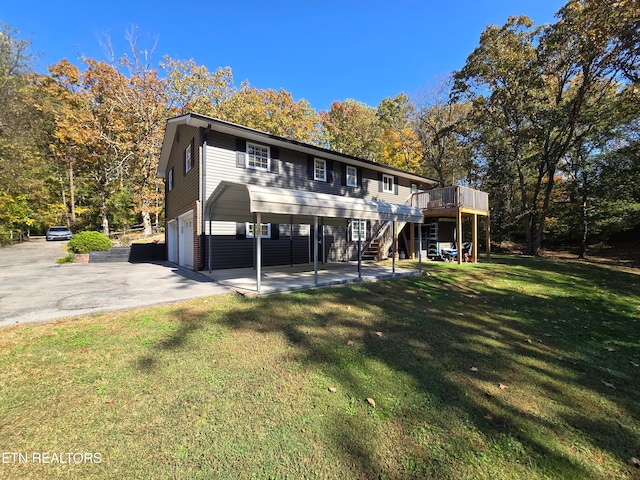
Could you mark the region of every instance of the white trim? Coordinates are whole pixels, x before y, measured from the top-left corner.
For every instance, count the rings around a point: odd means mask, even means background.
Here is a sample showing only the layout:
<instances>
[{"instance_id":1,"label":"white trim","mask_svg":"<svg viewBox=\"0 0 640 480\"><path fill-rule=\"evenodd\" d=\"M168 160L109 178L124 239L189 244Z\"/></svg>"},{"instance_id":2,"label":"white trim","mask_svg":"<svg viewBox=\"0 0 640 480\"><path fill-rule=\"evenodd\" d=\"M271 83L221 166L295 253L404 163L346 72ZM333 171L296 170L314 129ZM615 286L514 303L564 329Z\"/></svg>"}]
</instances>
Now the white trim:
<instances>
[{"instance_id":1,"label":"white trim","mask_svg":"<svg viewBox=\"0 0 640 480\"><path fill-rule=\"evenodd\" d=\"M314 158L314 180L326 182L327 180L327 161L323 159L319 158ZM318 174L319 166L322 165L322 171L323 175L321 178Z\"/></svg>"},{"instance_id":2,"label":"white trim","mask_svg":"<svg viewBox=\"0 0 640 480\"><path fill-rule=\"evenodd\" d=\"M352 241L357 241L359 240L364 242L367 238L367 220L353 220L351 223L351 229Z\"/></svg>"},{"instance_id":3,"label":"white trim","mask_svg":"<svg viewBox=\"0 0 640 480\"><path fill-rule=\"evenodd\" d=\"M247 157L246 166L247 168L262 171L270 171L271 162L270 148L269 146L253 143L247 142L246 147L246 151ZM252 155L255 159L256 155L249 152L250 148L258 150L266 150L266 162L267 164L266 168L261 166L256 166L254 161L254 165L251 164ZM260 155L259 158L262 163L263 157L264 156Z\"/></svg>"},{"instance_id":4,"label":"white trim","mask_svg":"<svg viewBox=\"0 0 640 480\"><path fill-rule=\"evenodd\" d=\"M382 191L385 193L394 193L394 176L385 174L382 174ZM390 188L387 188L387 185L390 185Z\"/></svg>"},{"instance_id":5,"label":"white trim","mask_svg":"<svg viewBox=\"0 0 640 480\"><path fill-rule=\"evenodd\" d=\"M262 223L260 228L261 232L260 238L270 238L271 236L271 223ZM254 223L252 222L246 222L246 238L254 238L254 234L252 232ZM267 229L266 233L262 233L262 228L266 226L268 228Z\"/></svg>"},{"instance_id":6,"label":"white trim","mask_svg":"<svg viewBox=\"0 0 640 480\"><path fill-rule=\"evenodd\" d=\"M352 187L358 187L357 167L349 165L346 165L346 171L345 169L346 179L346 185ZM354 172L350 175L350 172L349 174L350 168ZM350 177L353 180L350 184Z\"/></svg>"}]
</instances>

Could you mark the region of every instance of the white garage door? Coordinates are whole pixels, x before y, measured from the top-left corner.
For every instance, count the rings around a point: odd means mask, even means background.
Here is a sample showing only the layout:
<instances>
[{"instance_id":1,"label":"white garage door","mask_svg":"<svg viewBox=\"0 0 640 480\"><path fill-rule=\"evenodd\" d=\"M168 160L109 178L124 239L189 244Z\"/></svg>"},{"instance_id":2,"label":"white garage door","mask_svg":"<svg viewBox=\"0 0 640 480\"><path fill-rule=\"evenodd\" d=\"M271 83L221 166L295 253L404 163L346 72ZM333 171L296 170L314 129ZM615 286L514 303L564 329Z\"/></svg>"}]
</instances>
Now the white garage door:
<instances>
[{"instance_id":1,"label":"white garage door","mask_svg":"<svg viewBox=\"0 0 640 480\"><path fill-rule=\"evenodd\" d=\"M179 257L178 265L188 268L193 268L194 264L194 235L193 212L190 212L179 217L178 227L179 229Z\"/></svg>"}]
</instances>

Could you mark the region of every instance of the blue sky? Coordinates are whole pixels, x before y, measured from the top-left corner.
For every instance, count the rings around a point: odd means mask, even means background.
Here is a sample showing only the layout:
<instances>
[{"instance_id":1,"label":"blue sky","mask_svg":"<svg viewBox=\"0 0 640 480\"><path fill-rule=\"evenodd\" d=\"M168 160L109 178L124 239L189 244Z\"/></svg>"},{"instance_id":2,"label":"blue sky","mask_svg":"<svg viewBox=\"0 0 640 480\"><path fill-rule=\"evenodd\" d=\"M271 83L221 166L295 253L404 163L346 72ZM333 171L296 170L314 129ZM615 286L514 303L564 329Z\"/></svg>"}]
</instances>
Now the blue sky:
<instances>
[{"instance_id":1,"label":"blue sky","mask_svg":"<svg viewBox=\"0 0 640 480\"><path fill-rule=\"evenodd\" d=\"M463 67L467 56L477 45L481 33L488 24L503 25L510 15L527 15L537 24L554 22L554 13L567 2L559 0L483 0L429 1L329 0L215 1L139 1L105 0L101 2L68 0L64 2L35 0L27 4L14 0L0 8L0 21L20 31L20 37L32 39L32 48L37 57L36 68L40 71L64 58L79 66L81 55L105 61L104 38L110 37L117 56L127 52L126 32L135 26L141 45L151 47L157 37L157 47L153 58L157 64L165 54L177 59L192 59L212 70L224 66L231 66L237 85L245 79L258 88L286 89L297 99L305 98L317 110L328 109L332 101L350 98L375 106L384 98L403 92L412 95L453 71Z\"/></svg>"}]
</instances>

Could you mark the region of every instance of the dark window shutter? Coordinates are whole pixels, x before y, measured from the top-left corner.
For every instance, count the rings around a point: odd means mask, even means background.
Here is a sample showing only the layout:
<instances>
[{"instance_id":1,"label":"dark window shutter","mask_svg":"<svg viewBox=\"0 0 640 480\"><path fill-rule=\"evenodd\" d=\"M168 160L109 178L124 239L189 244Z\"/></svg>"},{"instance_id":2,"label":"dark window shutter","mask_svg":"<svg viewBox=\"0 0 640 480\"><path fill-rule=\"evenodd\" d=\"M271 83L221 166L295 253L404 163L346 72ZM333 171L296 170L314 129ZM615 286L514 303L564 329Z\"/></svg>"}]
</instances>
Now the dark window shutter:
<instances>
[{"instance_id":1,"label":"dark window shutter","mask_svg":"<svg viewBox=\"0 0 640 480\"><path fill-rule=\"evenodd\" d=\"M357 183L358 187L362 187L363 183L363 171L362 167L358 167L357 170Z\"/></svg>"},{"instance_id":2,"label":"dark window shutter","mask_svg":"<svg viewBox=\"0 0 640 480\"><path fill-rule=\"evenodd\" d=\"M333 171L333 162L327 159L326 164L326 179L327 183L333 183L334 178Z\"/></svg>"},{"instance_id":3,"label":"dark window shutter","mask_svg":"<svg viewBox=\"0 0 640 480\"><path fill-rule=\"evenodd\" d=\"M271 164L270 169L271 173L278 174L279 172L279 151L278 147L270 147L271 159Z\"/></svg>"},{"instance_id":4,"label":"dark window shutter","mask_svg":"<svg viewBox=\"0 0 640 480\"><path fill-rule=\"evenodd\" d=\"M236 138L236 166L240 168L246 168L246 140L240 138Z\"/></svg>"},{"instance_id":5,"label":"dark window shutter","mask_svg":"<svg viewBox=\"0 0 640 480\"><path fill-rule=\"evenodd\" d=\"M271 239L277 240L277 238L278 240L280 235L279 228L279 224L271 224Z\"/></svg>"},{"instance_id":6,"label":"dark window shutter","mask_svg":"<svg viewBox=\"0 0 640 480\"><path fill-rule=\"evenodd\" d=\"M347 184L346 165L347 164L341 163L341 184L342 186L346 186Z\"/></svg>"},{"instance_id":7,"label":"dark window shutter","mask_svg":"<svg viewBox=\"0 0 640 480\"><path fill-rule=\"evenodd\" d=\"M383 192L383 175L380 171L378 174L378 192Z\"/></svg>"},{"instance_id":8,"label":"dark window shutter","mask_svg":"<svg viewBox=\"0 0 640 480\"><path fill-rule=\"evenodd\" d=\"M394 194L397 195L398 195L398 177L394 176Z\"/></svg>"},{"instance_id":9,"label":"dark window shutter","mask_svg":"<svg viewBox=\"0 0 640 480\"><path fill-rule=\"evenodd\" d=\"M236 239L245 239L246 237L246 223L236 223Z\"/></svg>"},{"instance_id":10,"label":"dark window shutter","mask_svg":"<svg viewBox=\"0 0 640 480\"><path fill-rule=\"evenodd\" d=\"M307 173L308 179L313 180L314 180L314 158L312 155L308 155L307 158Z\"/></svg>"}]
</instances>

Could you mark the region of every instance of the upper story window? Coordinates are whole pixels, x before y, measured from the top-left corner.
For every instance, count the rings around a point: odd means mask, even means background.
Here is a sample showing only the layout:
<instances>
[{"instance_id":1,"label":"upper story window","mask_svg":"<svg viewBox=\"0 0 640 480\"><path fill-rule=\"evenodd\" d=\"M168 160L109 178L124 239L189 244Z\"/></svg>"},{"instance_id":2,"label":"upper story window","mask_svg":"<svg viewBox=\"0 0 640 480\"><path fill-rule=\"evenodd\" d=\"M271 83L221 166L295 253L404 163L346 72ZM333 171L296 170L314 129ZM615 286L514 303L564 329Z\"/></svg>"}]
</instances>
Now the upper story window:
<instances>
[{"instance_id":1,"label":"upper story window","mask_svg":"<svg viewBox=\"0 0 640 480\"><path fill-rule=\"evenodd\" d=\"M347 166L346 169L346 182L347 186L356 187L358 186L357 169L356 167L351 166Z\"/></svg>"},{"instance_id":2,"label":"upper story window","mask_svg":"<svg viewBox=\"0 0 640 480\"><path fill-rule=\"evenodd\" d=\"M171 168L168 173L167 183L168 185L168 190L170 191L173 189L174 185L174 174L173 176L174 171L173 168Z\"/></svg>"},{"instance_id":3,"label":"upper story window","mask_svg":"<svg viewBox=\"0 0 640 480\"><path fill-rule=\"evenodd\" d=\"M382 191L388 193L394 193L394 177L390 175L383 174L382 179L383 184L382 185Z\"/></svg>"},{"instance_id":4,"label":"upper story window","mask_svg":"<svg viewBox=\"0 0 640 480\"><path fill-rule=\"evenodd\" d=\"M326 183L327 177L327 169L326 160L316 158L314 161L314 179L320 181L325 181Z\"/></svg>"},{"instance_id":5,"label":"upper story window","mask_svg":"<svg viewBox=\"0 0 640 480\"><path fill-rule=\"evenodd\" d=\"M251 168L260 170L269 171L270 161L270 147L255 144L247 143L248 168Z\"/></svg>"},{"instance_id":6,"label":"upper story window","mask_svg":"<svg viewBox=\"0 0 640 480\"><path fill-rule=\"evenodd\" d=\"M260 238L271 238L271 223L264 223L260 225ZM256 224L250 222L246 224L246 238L255 238L255 230Z\"/></svg>"},{"instance_id":7,"label":"upper story window","mask_svg":"<svg viewBox=\"0 0 640 480\"><path fill-rule=\"evenodd\" d=\"M187 147L184 152L184 170L185 174L189 172L193 167L194 163L193 146L193 140Z\"/></svg>"}]
</instances>

